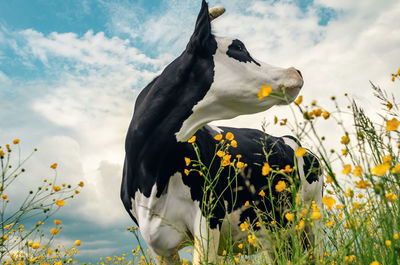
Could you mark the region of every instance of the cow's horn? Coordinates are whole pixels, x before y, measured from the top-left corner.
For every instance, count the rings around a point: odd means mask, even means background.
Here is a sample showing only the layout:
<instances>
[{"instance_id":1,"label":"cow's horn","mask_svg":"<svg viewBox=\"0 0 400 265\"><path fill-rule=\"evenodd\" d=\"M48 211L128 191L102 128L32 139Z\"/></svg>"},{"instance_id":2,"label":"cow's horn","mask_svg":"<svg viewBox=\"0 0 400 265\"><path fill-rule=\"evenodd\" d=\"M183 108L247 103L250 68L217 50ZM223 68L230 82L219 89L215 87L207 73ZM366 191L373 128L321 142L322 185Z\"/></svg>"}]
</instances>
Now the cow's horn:
<instances>
[{"instance_id":1,"label":"cow's horn","mask_svg":"<svg viewBox=\"0 0 400 265\"><path fill-rule=\"evenodd\" d=\"M225 8L221 6L214 6L216 7L209 8L210 19L211 21L222 15L225 11Z\"/></svg>"}]
</instances>

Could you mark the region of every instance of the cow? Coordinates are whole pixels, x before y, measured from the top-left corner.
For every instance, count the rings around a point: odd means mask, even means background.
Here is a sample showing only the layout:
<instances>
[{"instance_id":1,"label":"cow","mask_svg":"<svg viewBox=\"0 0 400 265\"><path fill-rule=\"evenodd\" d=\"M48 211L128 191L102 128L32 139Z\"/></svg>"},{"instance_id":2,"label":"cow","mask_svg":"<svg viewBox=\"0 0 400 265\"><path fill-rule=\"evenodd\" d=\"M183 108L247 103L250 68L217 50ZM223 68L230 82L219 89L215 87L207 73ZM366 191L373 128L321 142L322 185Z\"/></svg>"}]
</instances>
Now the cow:
<instances>
[{"instance_id":1,"label":"cow","mask_svg":"<svg viewBox=\"0 0 400 265\"><path fill-rule=\"evenodd\" d=\"M247 201L258 203L261 197L257 194L263 189L267 193L266 178L262 173L262 167L266 157L261 155L265 149L269 154L268 162L271 167L283 168L287 165L294 167L296 163L301 187L300 196L302 200L309 202L313 200L320 203L322 194L322 182L319 177L319 173L311 169L320 167L315 156L308 152L304 156L296 158L295 151L301 146L293 136L275 137L256 129L209 126L210 122L264 111L275 105L288 104L296 98L303 85L303 78L300 72L292 67L286 69L273 66L254 59L240 40L213 36L211 29L211 19L206 1L202 0L201 8L197 18L194 31L183 53L172 62L140 92L136 100L133 116L127 134L125 144L125 157L121 190L121 198L127 211L138 227L143 238L154 256L160 256L159 264L179 264L178 251L182 248L189 237L194 245L193 264L200 264L205 261L215 263L223 250L221 246L230 233L231 239L236 242L247 241L247 232L243 232L239 225L246 221L252 222L258 217L253 208L244 206ZM237 147L228 147L232 157L241 154L241 161L247 165L236 179L235 192L225 188L230 185L229 168L223 169L214 188L223 203L218 203L209 216L204 213L204 191L205 177L195 171L185 171L187 165L185 158L196 160L196 151L188 140L195 141L202 163L209 165L215 152L217 135L225 135L229 132L237 143ZM272 88L271 95L260 100L257 95L261 87L267 84ZM258 204L259 209L265 212L272 212L272 204ZM214 176L220 167L217 165L210 168L210 176ZM272 182L274 186L280 178L276 177ZM264 139L261 145L259 139Z\"/></svg>"}]
</instances>

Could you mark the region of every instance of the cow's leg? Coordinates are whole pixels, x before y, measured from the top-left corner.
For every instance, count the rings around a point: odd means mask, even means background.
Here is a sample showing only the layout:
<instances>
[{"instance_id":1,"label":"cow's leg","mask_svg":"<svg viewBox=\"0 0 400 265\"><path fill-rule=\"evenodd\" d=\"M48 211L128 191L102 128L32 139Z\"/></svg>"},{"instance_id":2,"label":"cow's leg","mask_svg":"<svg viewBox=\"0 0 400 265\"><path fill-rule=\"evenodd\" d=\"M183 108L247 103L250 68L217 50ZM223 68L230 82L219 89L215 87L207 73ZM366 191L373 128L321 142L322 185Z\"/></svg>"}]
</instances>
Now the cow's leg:
<instances>
[{"instance_id":1,"label":"cow's leg","mask_svg":"<svg viewBox=\"0 0 400 265\"><path fill-rule=\"evenodd\" d=\"M204 228L205 224L202 228L199 229L199 233L194 237L194 246L193 261L193 265L208 264L208 263L217 264L218 258L218 248L220 235L220 231L219 227L215 228L216 229Z\"/></svg>"}]
</instances>

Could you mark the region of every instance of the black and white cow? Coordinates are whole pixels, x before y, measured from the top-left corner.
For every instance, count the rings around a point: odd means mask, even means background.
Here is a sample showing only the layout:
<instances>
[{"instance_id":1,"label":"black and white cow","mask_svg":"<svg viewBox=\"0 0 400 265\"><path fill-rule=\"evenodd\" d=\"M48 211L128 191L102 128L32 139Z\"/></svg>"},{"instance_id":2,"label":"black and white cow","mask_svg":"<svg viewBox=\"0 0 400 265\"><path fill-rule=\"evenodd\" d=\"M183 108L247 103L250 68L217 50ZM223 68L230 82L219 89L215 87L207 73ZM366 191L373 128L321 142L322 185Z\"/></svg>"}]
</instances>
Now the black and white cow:
<instances>
[{"instance_id":1,"label":"black and white cow","mask_svg":"<svg viewBox=\"0 0 400 265\"><path fill-rule=\"evenodd\" d=\"M262 151L262 145L255 140L266 139L265 147L270 154L268 162L273 168L283 168L287 165L294 166L295 152L299 145L295 138L289 136L281 137L268 136L259 130L239 128L218 127L207 125L211 121L233 118L240 115L261 112L275 105L288 104L285 100L274 97L267 97L261 100L256 97L260 87L269 84L275 94L284 96L291 101L297 96L303 84L303 79L299 71L294 68L282 69L253 59L240 40L216 37L211 33L211 25L207 3L203 0L201 9L197 19L194 32L184 52L164 69L162 73L143 89L136 101L133 117L128 130L125 146L126 152L121 192L121 197L127 211L138 226L143 237L154 255L162 256L165 264L174 264L179 262L178 250L182 247L188 236L195 240L193 264L199 264L207 252L209 262L214 262L223 249L219 248L228 230L235 242L246 241L248 233L241 231L239 225L246 220L255 220L256 214L252 208L243 206L246 201L256 201L260 199L259 192L266 184L266 177L261 174L261 166L265 161L265 157L259 155ZM211 219L207 222L202 211L204 178L195 172L184 174L185 164L184 157L195 158L193 147L186 141L195 135L201 154L202 161L207 165L215 151L216 140L212 137L218 134L233 133L239 147L230 149L231 155L241 154L243 162L248 164L244 171L255 191L251 192L246 186L244 178L238 176L238 186L243 188L235 191L236 201L233 206L232 192L223 190L228 184L228 170L223 171L215 188L223 201L213 210ZM308 172L312 168L318 168L318 162L310 153L296 160L301 184L301 198L308 202L321 200L322 182L316 172ZM271 212L270 205L260 206L264 212ZM282 91L283 87L287 88L285 96ZM218 167L211 168L214 174ZM223 222L230 219L228 226ZM280 178L274 178L275 185ZM208 246L206 242L205 234L208 238Z\"/></svg>"}]
</instances>

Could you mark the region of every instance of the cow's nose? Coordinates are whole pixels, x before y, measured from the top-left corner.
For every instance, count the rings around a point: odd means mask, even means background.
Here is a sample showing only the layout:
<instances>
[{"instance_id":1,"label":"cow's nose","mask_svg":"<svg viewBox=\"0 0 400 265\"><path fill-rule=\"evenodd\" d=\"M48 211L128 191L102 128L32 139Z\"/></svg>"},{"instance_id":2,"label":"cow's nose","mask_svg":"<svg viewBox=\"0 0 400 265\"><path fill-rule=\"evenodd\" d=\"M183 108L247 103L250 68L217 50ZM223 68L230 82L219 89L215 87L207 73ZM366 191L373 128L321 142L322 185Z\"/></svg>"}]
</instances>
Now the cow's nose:
<instances>
[{"instance_id":1,"label":"cow's nose","mask_svg":"<svg viewBox=\"0 0 400 265\"><path fill-rule=\"evenodd\" d=\"M302 77L301 71L296 69L297 72L300 76L301 77L303 78L303 75Z\"/></svg>"}]
</instances>

